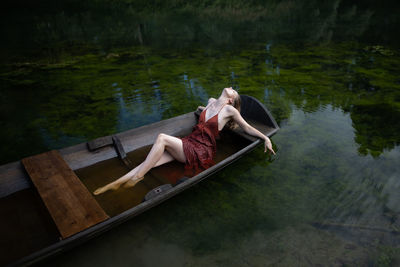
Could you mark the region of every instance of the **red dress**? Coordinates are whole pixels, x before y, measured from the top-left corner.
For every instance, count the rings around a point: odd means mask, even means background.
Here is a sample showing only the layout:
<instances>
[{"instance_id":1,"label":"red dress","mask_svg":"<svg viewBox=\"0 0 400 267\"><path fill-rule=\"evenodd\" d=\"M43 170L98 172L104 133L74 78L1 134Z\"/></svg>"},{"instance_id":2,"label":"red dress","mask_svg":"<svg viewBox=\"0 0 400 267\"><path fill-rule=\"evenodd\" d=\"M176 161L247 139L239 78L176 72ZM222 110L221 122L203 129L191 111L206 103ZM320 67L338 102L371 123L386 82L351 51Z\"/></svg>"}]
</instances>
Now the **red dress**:
<instances>
[{"instance_id":1,"label":"red dress","mask_svg":"<svg viewBox=\"0 0 400 267\"><path fill-rule=\"evenodd\" d=\"M206 121L205 120L206 109L204 109L200 116L198 124L194 127L192 133L188 136L182 138L183 148L184 153L186 157L185 174L189 176L195 175L203 170L208 168L215 164L213 160L216 154L216 138L219 137L218 122L218 116L219 112L211 118Z\"/></svg>"}]
</instances>

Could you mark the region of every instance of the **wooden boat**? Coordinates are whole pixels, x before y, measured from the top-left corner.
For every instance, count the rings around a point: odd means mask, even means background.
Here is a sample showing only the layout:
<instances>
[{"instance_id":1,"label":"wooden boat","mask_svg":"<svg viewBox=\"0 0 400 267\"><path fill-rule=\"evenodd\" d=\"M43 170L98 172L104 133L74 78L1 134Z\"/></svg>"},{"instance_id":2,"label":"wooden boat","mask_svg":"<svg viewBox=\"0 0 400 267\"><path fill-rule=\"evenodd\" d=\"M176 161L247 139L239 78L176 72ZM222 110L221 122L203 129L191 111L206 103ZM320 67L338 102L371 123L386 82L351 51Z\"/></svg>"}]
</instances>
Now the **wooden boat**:
<instances>
[{"instance_id":1,"label":"wooden boat","mask_svg":"<svg viewBox=\"0 0 400 267\"><path fill-rule=\"evenodd\" d=\"M103 137L92 141L26 158L19 161L0 166L0 205L2 246L14 250L0 260L0 265L29 265L61 252L90 239L158 204L181 192L220 170L260 144L261 140L248 135L239 129L229 130L224 134L230 137L232 142L226 146L228 152L217 156L217 164L190 178L182 179L183 172L176 172L171 176L171 171L154 170L158 184L150 183L142 193L134 194L127 189L122 193L114 193L135 196L137 199L121 210L108 211L102 204L102 197L107 197L108 192L97 198L90 193L96 187L104 184L91 185L80 176L89 168L102 165L109 161L117 161L121 166L133 165L128 155L137 153L143 148L152 144L159 133L164 133L176 136L184 136L190 133L193 127L197 122L200 110L137 128L111 136ZM268 136L275 134L279 128L268 110L257 100L251 96L241 95L242 103L241 114L249 123ZM218 150L225 150L221 148L218 141ZM138 203L137 195L141 198ZM139 184L134 187L140 188ZM109 169L107 163L105 168Z\"/></svg>"}]
</instances>

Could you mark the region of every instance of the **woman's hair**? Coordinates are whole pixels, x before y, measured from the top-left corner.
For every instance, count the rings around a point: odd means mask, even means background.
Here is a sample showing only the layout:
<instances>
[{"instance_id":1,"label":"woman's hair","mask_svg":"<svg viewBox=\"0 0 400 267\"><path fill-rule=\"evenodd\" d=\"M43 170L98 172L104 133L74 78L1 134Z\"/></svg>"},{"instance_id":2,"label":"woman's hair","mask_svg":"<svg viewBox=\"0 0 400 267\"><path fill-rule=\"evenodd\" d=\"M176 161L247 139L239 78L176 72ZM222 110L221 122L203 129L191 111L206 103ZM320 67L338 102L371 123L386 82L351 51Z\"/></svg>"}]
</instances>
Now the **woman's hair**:
<instances>
[{"instance_id":1,"label":"woman's hair","mask_svg":"<svg viewBox=\"0 0 400 267\"><path fill-rule=\"evenodd\" d=\"M236 108L239 112L240 114L241 108L241 99L239 93L236 98L235 98L233 103L232 106ZM229 120L226 124L226 126L230 129L234 129L238 127L237 123L234 122L232 118L231 120Z\"/></svg>"}]
</instances>

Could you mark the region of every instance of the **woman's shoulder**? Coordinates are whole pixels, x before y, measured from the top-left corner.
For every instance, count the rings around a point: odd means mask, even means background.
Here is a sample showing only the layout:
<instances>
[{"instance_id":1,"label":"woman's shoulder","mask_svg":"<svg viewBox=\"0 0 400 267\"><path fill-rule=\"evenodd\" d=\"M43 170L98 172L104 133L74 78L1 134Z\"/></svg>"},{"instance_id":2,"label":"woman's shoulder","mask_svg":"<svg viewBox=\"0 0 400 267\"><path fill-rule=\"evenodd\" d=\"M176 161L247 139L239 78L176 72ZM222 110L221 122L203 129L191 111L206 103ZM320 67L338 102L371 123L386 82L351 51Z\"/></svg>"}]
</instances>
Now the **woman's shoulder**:
<instances>
[{"instance_id":1,"label":"woman's shoulder","mask_svg":"<svg viewBox=\"0 0 400 267\"><path fill-rule=\"evenodd\" d=\"M235 117L237 112L239 111L236 108L231 105L225 105L221 110L222 113L221 116L229 118Z\"/></svg>"},{"instance_id":2,"label":"woman's shoulder","mask_svg":"<svg viewBox=\"0 0 400 267\"><path fill-rule=\"evenodd\" d=\"M228 104L229 105L226 105L222 108L228 113L232 113L232 114L236 112L238 112L238 110L234 107L233 106Z\"/></svg>"},{"instance_id":3,"label":"woman's shoulder","mask_svg":"<svg viewBox=\"0 0 400 267\"><path fill-rule=\"evenodd\" d=\"M214 102L217 100L214 98L209 98L208 103L209 104Z\"/></svg>"}]
</instances>

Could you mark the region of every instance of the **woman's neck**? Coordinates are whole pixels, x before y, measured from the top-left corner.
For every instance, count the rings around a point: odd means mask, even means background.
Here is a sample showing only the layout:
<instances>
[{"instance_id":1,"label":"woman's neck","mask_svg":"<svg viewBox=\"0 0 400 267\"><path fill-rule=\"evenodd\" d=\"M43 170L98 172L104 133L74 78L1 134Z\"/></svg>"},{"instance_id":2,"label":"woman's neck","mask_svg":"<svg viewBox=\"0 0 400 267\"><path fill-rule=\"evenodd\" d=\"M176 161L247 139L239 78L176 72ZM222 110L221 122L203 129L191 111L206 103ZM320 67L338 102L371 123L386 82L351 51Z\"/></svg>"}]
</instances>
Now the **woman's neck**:
<instances>
[{"instance_id":1,"label":"woman's neck","mask_svg":"<svg viewBox=\"0 0 400 267\"><path fill-rule=\"evenodd\" d=\"M228 103L229 102L229 98L226 97L222 95L217 99L216 103L218 107L219 107Z\"/></svg>"}]
</instances>

